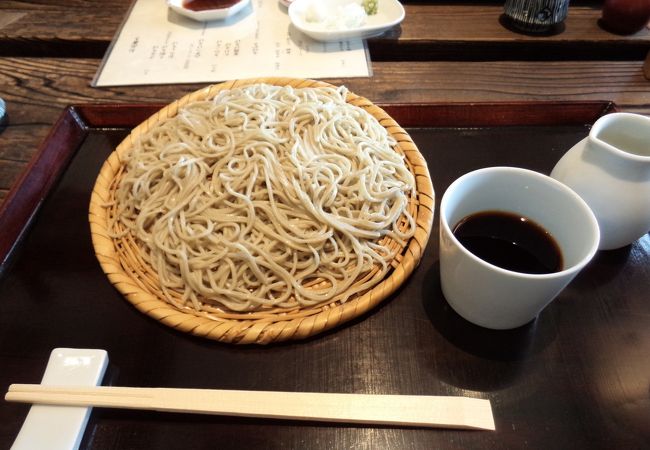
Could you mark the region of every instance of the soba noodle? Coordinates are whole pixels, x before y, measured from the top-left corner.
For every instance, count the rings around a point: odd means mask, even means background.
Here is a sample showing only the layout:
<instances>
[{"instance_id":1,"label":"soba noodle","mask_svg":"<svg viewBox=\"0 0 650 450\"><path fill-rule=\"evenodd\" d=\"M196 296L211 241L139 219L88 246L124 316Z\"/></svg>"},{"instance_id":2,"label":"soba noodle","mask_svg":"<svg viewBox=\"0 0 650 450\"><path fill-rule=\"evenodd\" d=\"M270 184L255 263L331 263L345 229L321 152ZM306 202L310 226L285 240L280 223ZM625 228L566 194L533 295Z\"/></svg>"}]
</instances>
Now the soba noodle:
<instances>
[{"instance_id":1,"label":"soba noodle","mask_svg":"<svg viewBox=\"0 0 650 450\"><path fill-rule=\"evenodd\" d=\"M138 244L145 262L157 273L166 300L180 308L190 307L200 311L210 306L238 312L306 306L335 301L342 301L379 283L389 269L397 247L415 232L415 222L408 209L409 198L415 193L415 181L402 156L392 148L396 142L369 113L346 102L346 88L292 88L260 84L220 92L212 99L186 104L177 115L157 125L135 143L126 160L112 206L112 232L117 240L130 235Z\"/></svg>"}]
</instances>

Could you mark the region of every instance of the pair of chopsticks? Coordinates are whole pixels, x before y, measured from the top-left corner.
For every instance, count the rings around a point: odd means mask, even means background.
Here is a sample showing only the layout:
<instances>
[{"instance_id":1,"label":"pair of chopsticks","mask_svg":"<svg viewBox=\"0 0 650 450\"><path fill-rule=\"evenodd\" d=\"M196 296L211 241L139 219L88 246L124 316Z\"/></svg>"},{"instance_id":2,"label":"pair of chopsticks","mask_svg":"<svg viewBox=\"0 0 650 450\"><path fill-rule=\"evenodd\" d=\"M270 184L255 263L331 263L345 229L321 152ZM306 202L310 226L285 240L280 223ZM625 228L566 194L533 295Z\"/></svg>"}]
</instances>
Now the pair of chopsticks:
<instances>
[{"instance_id":1,"label":"pair of chopsticks","mask_svg":"<svg viewBox=\"0 0 650 450\"><path fill-rule=\"evenodd\" d=\"M5 397L6 401L67 406L88 406L112 408L119 408L263 418L388 425L495 430L495 425L489 400L461 397L402 395L383 395L229 390L156 388L54 386L34 384L12 384Z\"/></svg>"}]
</instances>

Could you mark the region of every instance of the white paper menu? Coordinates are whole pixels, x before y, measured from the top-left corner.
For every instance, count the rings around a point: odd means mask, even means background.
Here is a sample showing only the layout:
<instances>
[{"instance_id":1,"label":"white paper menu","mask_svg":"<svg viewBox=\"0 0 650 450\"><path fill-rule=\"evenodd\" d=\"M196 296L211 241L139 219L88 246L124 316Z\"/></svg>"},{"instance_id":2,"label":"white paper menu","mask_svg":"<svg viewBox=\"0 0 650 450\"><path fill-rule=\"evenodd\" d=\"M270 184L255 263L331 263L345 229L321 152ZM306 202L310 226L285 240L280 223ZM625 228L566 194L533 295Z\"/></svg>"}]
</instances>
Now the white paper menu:
<instances>
[{"instance_id":1,"label":"white paper menu","mask_svg":"<svg viewBox=\"0 0 650 450\"><path fill-rule=\"evenodd\" d=\"M283 76L301 78L348 77L366 77L372 75L365 42L359 39L327 43L315 41L291 26L287 11L277 0L253 0L241 11L227 20L208 22L198 22L180 15L168 8L164 0L136 0L127 18L109 50L93 81L93 86L106 86L214 82L232 79Z\"/></svg>"}]
</instances>

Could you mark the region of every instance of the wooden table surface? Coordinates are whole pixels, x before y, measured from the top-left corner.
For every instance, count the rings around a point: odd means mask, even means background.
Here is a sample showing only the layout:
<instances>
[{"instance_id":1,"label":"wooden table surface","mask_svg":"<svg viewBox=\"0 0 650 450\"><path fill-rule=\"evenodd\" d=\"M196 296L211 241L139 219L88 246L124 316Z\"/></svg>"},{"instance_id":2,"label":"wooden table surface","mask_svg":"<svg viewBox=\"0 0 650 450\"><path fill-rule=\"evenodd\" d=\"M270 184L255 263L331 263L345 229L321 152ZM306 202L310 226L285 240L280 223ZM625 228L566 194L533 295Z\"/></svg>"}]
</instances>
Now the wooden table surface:
<instances>
[{"instance_id":1,"label":"wooden table surface","mask_svg":"<svg viewBox=\"0 0 650 450\"><path fill-rule=\"evenodd\" d=\"M369 42L374 74L372 78L330 79L326 81L346 84L354 91L377 102L472 102L525 100L611 100L627 111L650 113L650 82L643 77L643 61L650 48L650 30L645 29L631 36L619 36L605 31L598 26L601 2L573 0L564 31L554 36L527 36L509 31L500 24L502 1L451 1L444 2L405 2L406 17L401 26ZM174 85L147 87L91 88L90 83L110 42L129 8L130 0L10 1L2 0L0 4L0 95L7 103L8 125L0 135L0 202L5 197L61 111L67 104L93 102L168 102L196 89L201 85Z\"/></svg>"},{"instance_id":2,"label":"wooden table surface","mask_svg":"<svg viewBox=\"0 0 650 450\"><path fill-rule=\"evenodd\" d=\"M346 85L353 91L379 103L473 102L602 100L615 102L621 110L650 115L650 83L643 74L644 61L650 49L650 30L645 29L631 36L619 36L601 29L598 24L602 2L573 0L563 32L550 36L529 36L510 31L501 25L502 1L450 1L405 1L406 17L401 26L369 42L374 74L371 78L326 79L333 83ZM127 87L93 88L90 83L110 42L129 8L131 0L66 0L14 1L0 0L0 97L6 101L7 120L0 130L0 204L5 198L66 105L84 103L167 103L202 86L195 84ZM452 436L449 447L462 447L462 440L454 443ZM647 407L636 405L640 412L647 413ZM632 439L628 444L643 444ZM650 428L650 417L644 421ZM649 435L641 433L642 440Z\"/></svg>"}]
</instances>

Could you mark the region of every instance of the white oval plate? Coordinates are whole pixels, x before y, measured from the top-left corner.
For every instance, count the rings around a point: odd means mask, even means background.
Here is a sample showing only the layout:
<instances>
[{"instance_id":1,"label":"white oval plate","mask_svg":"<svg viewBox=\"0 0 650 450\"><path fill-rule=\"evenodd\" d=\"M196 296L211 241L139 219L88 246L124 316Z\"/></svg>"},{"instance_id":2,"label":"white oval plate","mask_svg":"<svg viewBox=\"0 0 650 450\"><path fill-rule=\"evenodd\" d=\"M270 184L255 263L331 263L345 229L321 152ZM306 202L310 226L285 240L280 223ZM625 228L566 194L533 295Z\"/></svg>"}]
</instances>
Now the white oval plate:
<instances>
[{"instance_id":1,"label":"white oval plate","mask_svg":"<svg viewBox=\"0 0 650 450\"><path fill-rule=\"evenodd\" d=\"M307 9L311 3L315 1L331 9L351 3L356 0L294 0L288 8L289 16L293 25L299 30L314 39L320 41L337 41L347 39L359 38L364 39L379 35L398 24L404 19L405 13L404 8L398 0L378 0L378 10L376 14L367 16L366 22L362 27L346 29L327 29L321 24L308 22L304 19Z\"/></svg>"},{"instance_id":2,"label":"white oval plate","mask_svg":"<svg viewBox=\"0 0 650 450\"><path fill-rule=\"evenodd\" d=\"M225 19L236 14L249 4L251 0L242 0L230 7L226 8L214 9L199 11L194 11L183 7L183 0L167 0L167 5L173 10L179 14L197 21L209 21Z\"/></svg>"}]
</instances>

